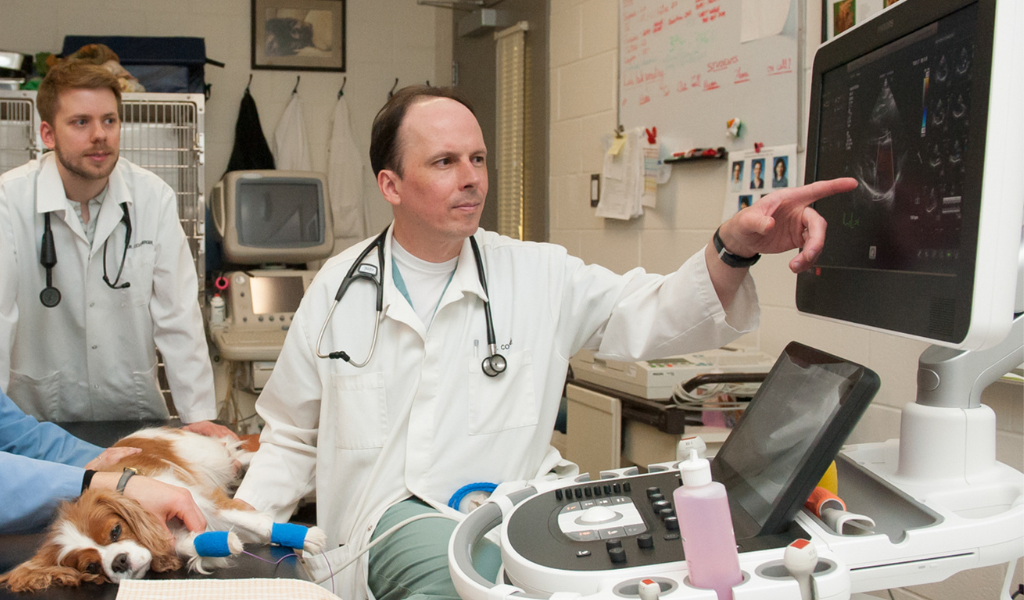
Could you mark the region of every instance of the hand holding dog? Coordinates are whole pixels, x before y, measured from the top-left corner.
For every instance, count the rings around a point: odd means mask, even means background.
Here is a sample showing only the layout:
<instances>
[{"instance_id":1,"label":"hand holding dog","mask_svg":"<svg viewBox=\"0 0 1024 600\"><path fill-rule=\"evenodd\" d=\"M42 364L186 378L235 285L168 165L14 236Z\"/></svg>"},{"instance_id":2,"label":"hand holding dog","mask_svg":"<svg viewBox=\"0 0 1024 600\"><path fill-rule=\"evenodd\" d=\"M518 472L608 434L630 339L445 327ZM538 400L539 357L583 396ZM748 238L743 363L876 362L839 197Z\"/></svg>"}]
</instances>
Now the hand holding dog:
<instances>
[{"instance_id":1,"label":"hand holding dog","mask_svg":"<svg viewBox=\"0 0 1024 600\"><path fill-rule=\"evenodd\" d=\"M124 490L124 495L138 502L144 508L158 517L162 526L170 538L172 534L166 523L176 518L183 522L187 529L194 532L202 532L206 530L207 522L194 500L190 491L184 488L172 485L141 475L130 478ZM114 490L121 476L120 472L98 472L94 475L90 488L94 488Z\"/></svg>"},{"instance_id":2,"label":"hand holding dog","mask_svg":"<svg viewBox=\"0 0 1024 600\"><path fill-rule=\"evenodd\" d=\"M127 457L141 452L140 448L126 447L112 447L106 449L99 455L87 463L84 467L86 470L100 471L108 470L123 459Z\"/></svg>"},{"instance_id":3,"label":"hand holding dog","mask_svg":"<svg viewBox=\"0 0 1024 600\"><path fill-rule=\"evenodd\" d=\"M226 427L209 421L201 421L182 426L182 429L205 436L215 438L228 438L234 442L239 439L235 433Z\"/></svg>"}]
</instances>

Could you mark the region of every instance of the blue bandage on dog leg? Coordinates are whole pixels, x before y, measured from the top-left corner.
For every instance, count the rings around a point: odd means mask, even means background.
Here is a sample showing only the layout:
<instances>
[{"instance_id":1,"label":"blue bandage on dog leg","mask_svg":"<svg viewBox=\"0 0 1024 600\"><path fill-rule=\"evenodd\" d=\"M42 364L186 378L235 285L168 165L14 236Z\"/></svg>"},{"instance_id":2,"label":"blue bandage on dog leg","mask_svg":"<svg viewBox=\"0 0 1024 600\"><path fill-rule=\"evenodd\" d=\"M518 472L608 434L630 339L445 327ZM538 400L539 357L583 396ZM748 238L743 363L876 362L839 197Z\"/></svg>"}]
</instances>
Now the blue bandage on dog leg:
<instances>
[{"instance_id":1,"label":"blue bandage on dog leg","mask_svg":"<svg viewBox=\"0 0 1024 600\"><path fill-rule=\"evenodd\" d=\"M286 547L297 549L303 548L304 542L308 529L307 527L289 523L274 523L272 527L271 538L271 542Z\"/></svg>"},{"instance_id":2,"label":"blue bandage on dog leg","mask_svg":"<svg viewBox=\"0 0 1024 600\"><path fill-rule=\"evenodd\" d=\"M197 535L194 540L195 549L198 556L205 557L224 557L231 556L228 540L228 532L224 531L218 531L214 532L207 532Z\"/></svg>"}]
</instances>

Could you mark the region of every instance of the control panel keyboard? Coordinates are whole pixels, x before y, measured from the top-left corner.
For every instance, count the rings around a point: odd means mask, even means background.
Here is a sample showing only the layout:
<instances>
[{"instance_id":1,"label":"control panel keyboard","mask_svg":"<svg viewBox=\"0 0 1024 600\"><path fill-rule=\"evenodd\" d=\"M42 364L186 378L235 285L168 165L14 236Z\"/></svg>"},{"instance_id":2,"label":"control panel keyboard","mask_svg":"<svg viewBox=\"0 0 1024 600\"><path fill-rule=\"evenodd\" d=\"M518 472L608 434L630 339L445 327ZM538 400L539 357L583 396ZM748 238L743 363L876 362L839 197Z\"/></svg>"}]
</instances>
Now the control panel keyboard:
<instances>
[{"instance_id":1,"label":"control panel keyboard","mask_svg":"<svg viewBox=\"0 0 1024 600\"><path fill-rule=\"evenodd\" d=\"M536 495L524 501L511 515L506 530L507 542L525 559L537 565L561 570L596 571L626 567L649 566L684 560L678 519L672 499L673 491L681 484L678 471L663 471L654 473L581 483ZM739 540L740 552L784 547L802 534L802 530L794 524L792 530L777 535Z\"/></svg>"}]
</instances>

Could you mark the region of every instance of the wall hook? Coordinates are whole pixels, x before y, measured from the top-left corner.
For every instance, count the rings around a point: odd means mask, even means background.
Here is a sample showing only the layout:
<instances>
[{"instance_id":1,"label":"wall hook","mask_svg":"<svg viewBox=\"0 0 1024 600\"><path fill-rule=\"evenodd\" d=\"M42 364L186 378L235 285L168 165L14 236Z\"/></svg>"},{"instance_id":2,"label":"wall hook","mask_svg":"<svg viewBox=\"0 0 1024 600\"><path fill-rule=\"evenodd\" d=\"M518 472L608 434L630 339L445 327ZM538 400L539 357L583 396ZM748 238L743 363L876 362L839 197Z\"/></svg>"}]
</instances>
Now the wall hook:
<instances>
[{"instance_id":1,"label":"wall hook","mask_svg":"<svg viewBox=\"0 0 1024 600\"><path fill-rule=\"evenodd\" d=\"M246 92L249 92L251 84L253 78L253 74L251 73L250 73L249 78L247 85L245 89Z\"/></svg>"},{"instance_id":2,"label":"wall hook","mask_svg":"<svg viewBox=\"0 0 1024 600\"><path fill-rule=\"evenodd\" d=\"M388 94L388 98L390 99L394 94L397 88L399 82L399 78L396 77L395 82Z\"/></svg>"},{"instance_id":3,"label":"wall hook","mask_svg":"<svg viewBox=\"0 0 1024 600\"><path fill-rule=\"evenodd\" d=\"M296 94L299 84L301 77L302 76L297 76L297 78L295 86L293 90L292 94Z\"/></svg>"},{"instance_id":4,"label":"wall hook","mask_svg":"<svg viewBox=\"0 0 1024 600\"><path fill-rule=\"evenodd\" d=\"M430 81L428 80L426 80L426 85L427 87L431 87Z\"/></svg>"},{"instance_id":5,"label":"wall hook","mask_svg":"<svg viewBox=\"0 0 1024 600\"><path fill-rule=\"evenodd\" d=\"M342 97L344 93L344 89L347 83L347 76L343 77L343 82L341 88L339 89L338 96L338 100Z\"/></svg>"}]
</instances>

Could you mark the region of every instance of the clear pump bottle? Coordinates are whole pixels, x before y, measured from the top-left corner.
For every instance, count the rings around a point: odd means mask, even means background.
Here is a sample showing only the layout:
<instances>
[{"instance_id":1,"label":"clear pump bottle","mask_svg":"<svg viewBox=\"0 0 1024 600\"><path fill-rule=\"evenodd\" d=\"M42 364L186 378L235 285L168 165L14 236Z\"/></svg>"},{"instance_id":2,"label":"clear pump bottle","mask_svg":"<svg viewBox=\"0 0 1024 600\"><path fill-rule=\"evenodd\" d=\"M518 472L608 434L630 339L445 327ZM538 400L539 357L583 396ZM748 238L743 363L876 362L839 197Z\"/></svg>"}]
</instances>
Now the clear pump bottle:
<instances>
[{"instance_id":1,"label":"clear pump bottle","mask_svg":"<svg viewBox=\"0 0 1024 600\"><path fill-rule=\"evenodd\" d=\"M719 600L733 600L732 587L742 582L733 526L725 488L722 484L713 481L708 460L699 458L696 449L691 449L689 459L679 464L683 485L672 492L689 574L689 582L693 587L716 590Z\"/></svg>"}]
</instances>

